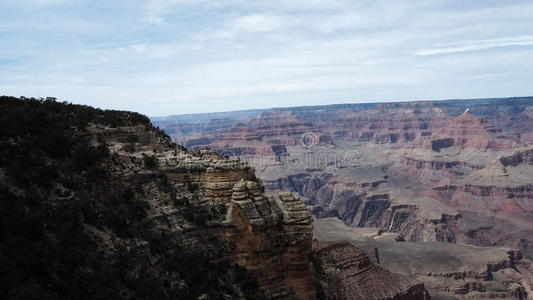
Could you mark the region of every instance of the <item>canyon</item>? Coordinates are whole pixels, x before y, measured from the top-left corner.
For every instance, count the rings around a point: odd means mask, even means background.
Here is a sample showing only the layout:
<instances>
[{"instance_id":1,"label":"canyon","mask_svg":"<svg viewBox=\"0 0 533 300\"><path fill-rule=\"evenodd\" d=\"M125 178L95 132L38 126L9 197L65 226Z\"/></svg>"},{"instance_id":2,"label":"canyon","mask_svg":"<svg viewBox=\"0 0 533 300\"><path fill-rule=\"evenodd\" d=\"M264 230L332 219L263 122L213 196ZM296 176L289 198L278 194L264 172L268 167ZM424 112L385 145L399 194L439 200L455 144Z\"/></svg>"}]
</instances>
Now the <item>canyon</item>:
<instances>
[{"instance_id":1,"label":"canyon","mask_svg":"<svg viewBox=\"0 0 533 300\"><path fill-rule=\"evenodd\" d=\"M210 149L219 152L222 158L238 158L255 168L257 178L271 194L287 189L301 197L315 218L336 218L352 230L374 230L376 236L394 237L392 241L378 247L380 252L391 245L407 243L437 249L444 243L453 249L467 245L500 249L505 257L511 253L523 267L512 267L517 273L511 284L500 287L501 293L493 292L490 297L526 299L531 293L531 273L528 265L533 256L533 97L511 98L355 104L265 109L261 110L152 118L153 123L171 136L173 140L192 150ZM444 271L428 268L423 272L448 275L439 276L412 275L433 286L431 292L457 298L484 297L478 283L457 287L458 293L438 289L439 283L458 276L449 274L465 271L449 269ZM462 251L449 250L454 255L461 256ZM478 266L486 266L490 262L488 258ZM391 270L400 273L409 274L404 270Z\"/></svg>"},{"instance_id":2,"label":"canyon","mask_svg":"<svg viewBox=\"0 0 533 300\"><path fill-rule=\"evenodd\" d=\"M313 239L314 218L302 199L292 192L267 190L247 162L223 157L211 150L191 151L172 142L166 134L151 125L147 117L131 112L98 110L90 107L57 102L53 99L36 99L0 97L0 107L8 113L0 121L0 195L2 199L0 206L0 261L2 266L0 296L6 299L48 299L65 298L88 299L339 299L427 300L431 298L421 281L388 271L380 266L378 249L370 247L357 248L347 242L323 243Z\"/></svg>"}]
</instances>

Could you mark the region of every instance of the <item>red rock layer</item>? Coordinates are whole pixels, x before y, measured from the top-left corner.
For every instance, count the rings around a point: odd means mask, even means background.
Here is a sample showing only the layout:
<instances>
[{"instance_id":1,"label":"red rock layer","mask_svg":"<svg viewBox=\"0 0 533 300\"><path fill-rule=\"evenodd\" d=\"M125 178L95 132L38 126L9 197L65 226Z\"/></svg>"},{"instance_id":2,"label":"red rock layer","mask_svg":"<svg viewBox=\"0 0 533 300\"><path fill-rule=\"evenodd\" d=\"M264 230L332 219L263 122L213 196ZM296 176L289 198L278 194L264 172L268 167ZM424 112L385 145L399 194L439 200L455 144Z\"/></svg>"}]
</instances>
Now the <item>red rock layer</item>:
<instances>
[{"instance_id":1,"label":"red rock layer","mask_svg":"<svg viewBox=\"0 0 533 300\"><path fill-rule=\"evenodd\" d=\"M432 138L424 138L424 145L436 151L440 151L440 149L454 146L463 148L468 147L472 147L485 150L487 149L496 150L505 150L513 148L517 142L509 137L505 137L505 134L498 128L488 123L484 118L478 117L473 115L467 110L461 115L453 119L445 126Z\"/></svg>"}]
</instances>

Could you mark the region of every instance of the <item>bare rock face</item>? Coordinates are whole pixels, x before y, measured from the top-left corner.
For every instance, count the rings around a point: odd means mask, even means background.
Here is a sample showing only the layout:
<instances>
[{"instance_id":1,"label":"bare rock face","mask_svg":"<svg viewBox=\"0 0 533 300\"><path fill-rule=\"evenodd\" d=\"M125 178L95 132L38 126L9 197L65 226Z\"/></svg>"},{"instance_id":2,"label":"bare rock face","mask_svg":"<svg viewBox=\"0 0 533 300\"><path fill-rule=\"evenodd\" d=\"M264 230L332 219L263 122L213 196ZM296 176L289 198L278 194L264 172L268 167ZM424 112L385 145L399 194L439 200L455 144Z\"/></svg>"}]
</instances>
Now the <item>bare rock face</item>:
<instances>
[{"instance_id":1,"label":"bare rock face","mask_svg":"<svg viewBox=\"0 0 533 300\"><path fill-rule=\"evenodd\" d=\"M246 268L258 281L260 287L269 298L276 299L291 299L295 297L302 299L315 299L314 279L309 261L312 237L312 218L302 201L288 193L267 196L263 191L262 186L255 181L252 169L236 161L218 159L214 154L205 151L200 159L189 158L178 160L176 166L163 170L170 178L177 179L184 178L197 187L198 203L214 214L208 230L224 239L224 250L220 254L230 261ZM162 154L160 160L174 165L174 157ZM222 204L225 215L217 214L217 209Z\"/></svg>"},{"instance_id":2,"label":"bare rock face","mask_svg":"<svg viewBox=\"0 0 533 300\"><path fill-rule=\"evenodd\" d=\"M515 299L527 299L527 295L531 295L531 275L531 261L523 258L521 252L504 248L492 247L484 247L437 242L414 243L409 241L397 242L396 235L391 233L379 235L367 228L351 228L334 218L325 218L316 221L314 225L315 237L318 241L330 242L342 239L359 249L377 249L379 253L379 259L372 259L373 262L379 261L379 265L390 271L407 277L422 283L431 296L436 299ZM519 295L523 298L513 295Z\"/></svg>"},{"instance_id":3,"label":"bare rock face","mask_svg":"<svg viewBox=\"0 0 533 300\"><path fill-rule=\"evenodd\" d=\"M472 147L484 150L488 149L497 150L505 150L515 147L515 141L509 138L498 138L498 136L503 136L502 130L489 122L485 118L474 116L468 109L462 114L454 118L436 134L435 138L426 140L430 141L431 148L436 151L440 151L441 149L453 146L463 148Z\"/></svg>"},{"instance_id":4,"label":"bare rock face","mask_svg":"<svg viewBox=\"0 0 533 300\"><path fill-rule=\"evenodd\" d=\"M282 231L284 235L283 241L287 247L283 254L282 258L284 267L285 277L288 282L290 287L294 291L303 299L312 299L316 297L315 286L315 279L310 269L309 258L311 253L312 247L313 230L312 225L313 221L310 213L302 201L286 191L273 196L281 209L283 218Z\"/></svg>"},{"instance_id":5,"label":"bare rock face","mask_svg":"<svg viewBox=\"0 0 533 300\"><path fill-rule=\"evenodd\" d=\"M518 151L514 154L510 156L502 157L500 159L501 164L505 167L508 166L517 166L521 164L526 164L530 165L533 164L533 149L527 149L522 151Z\"/></svg>"},{"instance_id":6,"label":"bare rock face","mask_svg":"<svg viewBox=\"0 0 533 300\"><path fill-rule=\"evenodd\" d=\"M373 263L367 254L363 251L356 248L345 242L315 242L313 245L313 256L322 289L323 295L328 299L382 299L413 300L417 299L424 300L431 298L425 289L423 284L409 280L400 275L388 271Z\"/></svg>"},{"instance_id":7,"label":"bare rock face","mask_svg":"<svg viewBox=\"0 0 533 300\"><path fill-rule=\"evenodd\" d=\"M283 270L281 262L281 256L282 246L276 229L279 219L279 215L274 213L272 204L262 194L257 185L252 182L241 181L235 184L232 189L231 202L225 219L233 226L226 229L224 233L229 249L228 256L232 261L249 269L258 279L260 285L269 295L279 297L287 297L290 291L283 277ZM265 213L265 217L261 216L260 209Z\"/></svg>"},{"instance_id":8,"label":"bare rock face","mask_svg":"<svg viewBox=\"0 0 533 300\"><path fill-rule=\"evenodd\" d=\"M255 275L266 294L275 299L288 299L294 297L298 297L302 299L314 299L316 294L314 285L314 281L309 262L309 254L311 250L312 232L312 218L301 200L287 193L265 197L258 184L251 181L242 181L234 184L230 207L227 216L227 223L234 225L226 229L224 234L230 249L228 256L230 260L248 269Z\"/></svg>"}]
</instances>

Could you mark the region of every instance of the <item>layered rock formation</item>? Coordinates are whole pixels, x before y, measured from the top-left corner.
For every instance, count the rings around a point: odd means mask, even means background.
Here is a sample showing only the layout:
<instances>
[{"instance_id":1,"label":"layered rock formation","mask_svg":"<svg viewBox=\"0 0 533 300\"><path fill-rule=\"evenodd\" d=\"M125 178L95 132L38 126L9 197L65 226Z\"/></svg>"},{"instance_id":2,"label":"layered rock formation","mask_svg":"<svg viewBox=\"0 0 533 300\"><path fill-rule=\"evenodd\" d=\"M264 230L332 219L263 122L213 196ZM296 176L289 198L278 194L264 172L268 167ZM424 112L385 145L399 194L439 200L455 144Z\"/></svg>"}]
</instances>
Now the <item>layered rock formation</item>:
<instances>
[{"instance_id":1,"label":"layered rock formation","mask_svg":"<svg viewBox=\"0 0 533 300\"><path fill-rule=\"evenodd\" d=\"M283 108L259 111L235 121L222 129L204 130L194 135L173 135L175 139L194 149L232 149L223 153L227 157L240 157L256 168L258 177L269 191L287 190L297 193L311 206L315 217L337 217L351 227L376 228L378 232L399 234L398 240L417 242L431 242L436 241L483 246L502 246L522 251L525 257L533 258L533 214L531 184L533 176L530 159L533 125L532 121L533 97L520 98L366 104L349 104L314 107ZM172 124L166 123L169 129L181 127L179 117L174 117Z\"/></svg>"},{"instance_id":2,"label":"layered rock formation","mask_svg":"<svg viewBox=\"0 0 533 300\"><path fill-rule=\"evenodd\" d=\"M311 125L316 130L320 129L325 133L333 138L353 138L364 141L387 142L393 143L405 141L412 141L419 137L425 137L437 134L446 127L460 129L462 123L470 127L470 123L478 122L483 134L486 128L492 133L504 132L511 132L514 137L527 139L531 128L531 98L523 98L491 99L441 101L429 101L371 104L347 104L316 107L301 107L221 113L215 114L204 114L177 116L171 116L164 118L154 118L154 122L169 133L173 138L186 141L198 134L209 136L213 133L220 130L228 132L228 128L240 126L247 127L253 123L271 128L274 124L283 123L287 124L292 123L304 122L304 126ZM225 119L223 127L215 128L208 126L212 121L222 117ZM192 122L197 125L197 129L193 131L181 130L190 126ZM465 112L468 117L458 118ZM468 132L473 132L471 127ZM211 137L216 139L216 134Z\"/></svg>"},{"instance_id":3,"label":"layered rock formation","mask_svg":"<svg viewBox=\"0 0 533 300\"><path fill-rule=\"evenodd\" d=\"M380 266L399 274L410 277L411 281L422 282L433 298L443 299L528 299L527 296L532 294L531 286L532 278L529 274L531 269L531 261L522 257L521 251L495 247L482 247L436 242L417 243L407 242L398 242L398 235L393 233L385 233L379 234L378 230L366 228L351 228L333 218L316 220L314 228L315 238L321 241L336 241L340 239L346 240L359 249L378 249ZM372 254L374 251L365 251Z\"/></svg>"},{"instance_id":4,"label":"layered rock formation","mask_svg":"<svg viewBox=\"0 0 533 300\"><path fill-rule=\"evenodd\" d=\"M432 299L424 288L423 283L418 283L408 280L401 276L390 272L373 263L368 255L364 252L352 246L347 242L315 242L313 245L313 255L315 262L318 266L318 274L320 281L322 292L327 299L337 299L341 300L356 299L385 299L389 300Z\"/></svg>"},{"instance_id":5,"label":"layered rock formation","mask_svg":"<svg viewBox=\"0 0 533 300\"><path fill-rule=\"evenodd\" d=\"M0 119L0 195L2 199L0 206L0 266L0 297L8 299L75 299L317 299L316 278L311 265L313 219L301 199L288 192L265 192L251 167L239 160L223 159L215 152L206 150L191 152L172 143L168 136L152 126L144 116L129 112L103 111L84 106L59 103L53 99L43 100L0 97L0 108L11 113ZM391 275L370 267L364 275L378 282L387 280ZM382 287L384 296L400 293L396 286ZM371 292L362 284L358 295L366 299ZM347 299L353 295L339 293Z\"/></svg>"},{"instance_id":6,"label":"layered rock formation","mask_svg":"<svg viewBox=\"0 0 533 300\"><path fill-rule=\"evenodd\" d=\"M47 121L56 117L59 121L38 124L49 136L74 137L63 144L68 150L60 153L59 145L51 145L23 126L35 126L31 123L19 124L19 129L10 133L13 137L1 136L2 152L0 168L2 172L0 213L3 219L0 242L0 257L3 267L0 284L9 288L0 290L2 298L35 298L27 292L39 294L46 299L50 295L69 298L246 299L266 297L270 299L316 299L315 284L309 260L312 237L312 219L301 200L286 193L267 196L255 177L254 170L241 161L220 159L217 153L206 151L192 153L173 144L168 137L150 125L144 116L126 112L111 112L47 101L2 98L1 106L14 112L37 110ZM7 151L27 153L29 157L20 160L39 170L51 164L56 171L33 177L31 170L21 171L19 165L4 159ZM42 248L45 258L20 265L21 259L13 257L18 252L34 258L33 250ZM16 224L29 218L30 230L18 230ZM25 267L39 272L16 277ZM10 225L15 229L8 231L3 222ZM36 283L27 287L26 279ZM12 279L5 278L5 274L12 274Z\"/></svg>"},{"instance_id":7,"label":"layered rock formation","mask_svg":"<svg viewBox=\"0 0 533 300\"><path fill-rule=\"evenodd\" d=\"M528 146L528 136L533 130L529 121L532 97L507 99L467 100L455 101L340 105L278 109L256 112L258 116L248 115L248 120L240 118L233 126L217 130L206 130L197 137L209 143L197 143L196 137L186 137L183 143L194 148L228 149L223 155L241 157L257 168L259 177L269 190L287 189L302 195L313 205L316 216L337 216L352 226L378 227L385 231L400 232L407 240L467 242L485 245L483 241L468 236L473 223L482 223L483 214L498 218L507 218L509 214L521 220L522 224L511 224L507 226L525 229L523 236L495 234L501 241L494 244L518 247L527 252L521 239L529 240L532 226L526 225L532 212L529 203L531 198L527 182L521 183L521 179L530 180L529 168L519 166L499 167L498 161L500 157L508 164L507 157ZM480 198L491 195L489 202ZM179 120L171 126L180 127ZM178 140L185 136L175 135ZM523 121L519 127L517 120Z\"/></svg>"},{"instance_id":8,"label":"layered rock formation","mask_svg":"<svg viewBox=\"0 0 533 300\"><path fill-rule=\"evenodd\" d=\"M315 299L314 279L308 257L311 250L312 232L312 220L302 201L288 193L268 196L264 194L261 185L256 182L253 170L245 164L235 160L221 160L215 152L203 151L198 154L192 154L181 151L164 151L160 150L153 154L157 162L157 172L161 172L171 183L193 187L193 195L185 201L196 209L195 218L205 219L206 229L201 229L221 242L220 247L200 250L205 251L216 260L222 259L246 268L257 281L260 289L270 299L290 299L297 297L304 299ZM172 212L172 205L157 208L163 211ZM152 175L138 172L133 177ZM157 218L165 218L165 213L159 212ZM194 238L187 243L197 243ZM127 156L139 154L135 152Z\"/></svg>"},{"instance_id":9,"label":"layered rock formation","mask_svg":"<svg viewBox=\"0 0 533 300\"><path fill-rule=\"evenodd\" d=\"M432 150L439 152L442 148L453 147L465 148L470 147L485 150L489 149L494 150L506 150L514 147L517 140L510 137L506 137L502 132L501 128L489 123L486 119L472 115L468 109L462 114L454 118L446 125L431 139L426 138L427 146L430 146Z\"/></svg>"}]
</instances>

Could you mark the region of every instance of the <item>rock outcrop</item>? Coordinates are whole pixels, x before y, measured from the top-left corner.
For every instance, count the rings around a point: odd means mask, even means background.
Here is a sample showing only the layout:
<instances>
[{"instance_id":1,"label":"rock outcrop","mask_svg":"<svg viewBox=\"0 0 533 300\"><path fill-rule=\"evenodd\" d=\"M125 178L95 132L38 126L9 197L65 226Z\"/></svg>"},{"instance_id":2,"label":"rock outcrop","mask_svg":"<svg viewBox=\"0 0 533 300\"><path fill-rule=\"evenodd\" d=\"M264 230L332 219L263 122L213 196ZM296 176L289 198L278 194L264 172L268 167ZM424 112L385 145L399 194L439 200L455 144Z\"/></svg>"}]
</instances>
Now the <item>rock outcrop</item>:
<instances>
[{"instance_id":1,"label":"rock outcrop","mask_svg":"<svg viewBox=\"0 0 533 300\"><path fill-rule=\"evenodd\" d=\"M352 300L359 299L407 300L416 299L431 299L423 284L415 281L408 280L402 276L390 272L373 263L370 258L365 252L358 249L345 242L315 242L313 245L313 256L318 272L318 276L320 280L321 290L326 299Z\"/></svg>"},{"instance_id":2,"label":"rock outcrop","mask_svg":"<svg viewBox=\"0 0 533 300\"><path fill-rule=\"evenodd\" d=\"M188 154L158 153L159 168L169 179L180 182L185 181L191 185L196 186L197 204L209 213L208 232L223 239L223 250L218 251L214 256L223 256L228 260L245 268L257 279L260 288L270 299L291 299L295 297L302 299L314 299L316 294L309 258L312 238L312 218L302 201L289 193L282 193L268 196L264 193L261 185L257 183L252 169L245 164L234 160L221 160L214 152L204 151L198 156L192 156Z\"/></svg>"},{"instance_id":3,"label":"rock outcrop","mask_svg":"<svg viewBox=\"0 0 533 300\"><path fill-rule=\"evenodd\" d=\"M526 164L530 165L533 164L533 149L525 149L527 150L518 151L514 154L510 156L505 156L500 158L500 160L501 164L505 167L510 166L517 166L521 164Z\"/></svg>"},{"instance_id":4,"label":"rock outcrop","mask_svg":"<svg viewBox=\"0 0 533 300\"><path fill-rule=\"evenodd\" d=\"M316 299L315 280L309 259L312 239L312 218L302 201L288 193L267 195L255 176L253 169L241 161L221 159L217 153L210 151L190 152L172 143L167 136L150 125L146 117L134 113L99 111L90 107L70 106L62 103L2 98L0 104L18 113L17 105L38 111L44 117L57 121L39 124L44 132L73 138L63 145L68 151L60 152L41 140L45 139L22 127L11 139L1 137L2 151L22 151L31 157L24 162L38 170L47 164L54 166L54 172L20 182L18 165L0 159L2 204L0 211L3 219L0 244L0 258L3 268L0 282L9 289L0 291L1 298L20 297L26 293L24 279L36 282L29 290L46 298L49 293L68 298L107 298L252 299L264 297L268 299ZM27 274L28 279L15 278L7 283L4 274L20 273L25 267L7 259L18 252L33 256L37 245L43 245L46 258L35 260L37 265L29 265L31 271L40 268L39 274ZM21 221L8 216L9 207L20 201L22 209L34 217L30 223L36 232L12 230L13 238L9 237L4 224ZM42 197L36 205L24 208L25 202L38 198ZM3 242L21 240L11 246L8 253ZM68 284L69 277L63 276L71 270L74 281ZM31 251L18 248L27 243ZM30 140L34 148L26 148ZM40 159L33 159L32 150Z\"/></svg>"},{"instance_id":5,"label":"rock outcrop","mask_svg":"<svg viewBox=\"0 0 533 300\"><path fill-rule=\"evenodd\" d=\"M351 228L334 218L325 218L316 221L314 226L315 238L320 241L336 241L342 238L359 249L368 249L364 251L371 257L375 257L369 249L377 249L379 253L379 260L371 259L374 263L378 261L380 266L392 272L406 276L413 282L422 282L432 298L441 299L527 299L527 295L531 295L531 278L530 274L531 262L527 259L523 258L520 251L494 247L484 247L437 242L415 243L406 241L398 242L398 235L390 233L377 234L377 230L365 228Z\"/></svg>"},{"instance_id":6,"label":"rock outcrop","mask_svg":"<svg viewBox=\"0 0 533 300\"><path fill-rule=\"evenodd\" d=\"M309 259L312 249L312 240L313 236L312 223L313 221L311 215L303 202L298 198L294 197L291 193L284 192L274 196L275 200L280 206L283 218L283 222L282 230L284 234L283 241L287 247L283 254L282 260L283 260L285 275L291 289L303 299L311 299L316 296L315 285L316 280L310 270Z\"/></svg>"}]
</instances>

